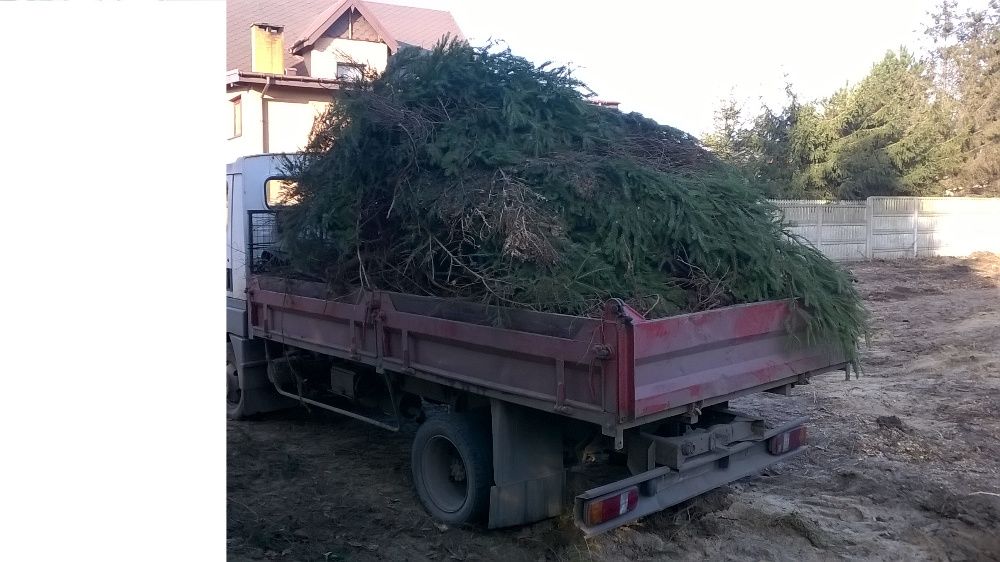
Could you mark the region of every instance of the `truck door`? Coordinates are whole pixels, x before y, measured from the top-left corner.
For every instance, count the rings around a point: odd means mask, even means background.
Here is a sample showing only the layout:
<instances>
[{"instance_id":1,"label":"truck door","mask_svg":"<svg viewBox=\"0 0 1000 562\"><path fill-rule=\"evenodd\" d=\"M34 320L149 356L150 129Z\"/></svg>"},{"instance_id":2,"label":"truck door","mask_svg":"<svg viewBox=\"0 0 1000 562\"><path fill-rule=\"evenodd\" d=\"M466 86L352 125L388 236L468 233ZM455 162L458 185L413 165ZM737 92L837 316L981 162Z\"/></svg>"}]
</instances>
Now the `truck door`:
<instances>
[{"instance_id":1,"label":"truck door","mask_svg":"<svg viewBox=\"0 0 1000 562\"><path fill-rule=\"evenodd\" d=\"M227 280L227 297L231 298L233 289L232 262L232 236L231 232L232 224L233 200L233 176L228 174L226 180L227 202L226 239L226 258Z\"/></svg>"},{"instance_id":2,"label":"truck door","mask_svg":"<svg viewBox=\"0 0 1000 562\"><path fill-rule=\"evenodd\" d=\"M245 228L242 189L242 173L227 174L227 247L226 251L227 263L227 332L246 338L246 296L245 292L246 274L245 237L242 229Z\"/></svg>"}]
</instances>

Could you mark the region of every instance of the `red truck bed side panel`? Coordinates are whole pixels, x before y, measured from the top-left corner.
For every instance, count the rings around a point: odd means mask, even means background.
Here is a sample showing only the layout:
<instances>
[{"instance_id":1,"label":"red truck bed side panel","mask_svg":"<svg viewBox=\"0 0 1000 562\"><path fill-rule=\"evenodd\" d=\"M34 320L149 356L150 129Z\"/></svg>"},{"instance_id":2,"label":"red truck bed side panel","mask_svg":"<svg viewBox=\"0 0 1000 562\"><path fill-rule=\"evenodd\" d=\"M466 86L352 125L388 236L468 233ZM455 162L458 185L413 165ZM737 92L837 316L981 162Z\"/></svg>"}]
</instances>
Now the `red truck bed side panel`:
<instances>
[{"instance_id":1,"label":"red truck bed side panel","mask_svg":"<svg viewBox=\"0 0 1000 562\"><path fill-rule=\"evenodd\" d=\"M767 301L648 321L620 301L610 301L602 319L524 312L510 312L517 329L494 326L476 319L476 307L444 300L385 293L360 292L353 298L325 298L322 285L250 278L250 325L252 333L403 373L429 377L455 385L472 385L532 400L535 407L592 420L609 418L622 425L644 418L708 400L719 400L736 393L777 387L803 374L826 371L843 365L844 360L827 345L805 344L801 327L787 330L793 316L792 301Z\"/></svg>"},{"instance_id":2,"label":"red truck bed side panel","mask_svg":"<svg viewBox=\"0 0 1000 562\"><path fill-rule=\"evenodd\" d=\"M823 345L805 345L802 329L788 331L785 326L792 314L790 301L767 301L636 323L634 327L634 416L640 417L695 402L742 391L805 373L831 367L843 362L830 347Z\"/></svg>"}]
</instances>

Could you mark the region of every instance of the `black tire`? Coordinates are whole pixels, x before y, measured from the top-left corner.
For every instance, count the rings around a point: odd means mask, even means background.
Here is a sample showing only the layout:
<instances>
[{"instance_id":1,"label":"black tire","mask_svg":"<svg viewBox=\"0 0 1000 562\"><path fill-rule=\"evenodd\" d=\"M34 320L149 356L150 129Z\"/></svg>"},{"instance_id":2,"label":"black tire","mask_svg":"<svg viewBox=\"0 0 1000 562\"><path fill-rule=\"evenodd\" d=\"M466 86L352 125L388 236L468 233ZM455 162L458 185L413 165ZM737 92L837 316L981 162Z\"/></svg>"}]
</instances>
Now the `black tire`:
<instances>
[{"instance_id":1,"label":"black tire","mask_svg":"<svg viewBox=\"0 0 1000 562\"><path fill-rule=\"evenodd\" d=\"M246 417L244 405L245 403L242 380L237 369L235 354L231 343L227 341L227 363L226 367L227 383L227 418L233 420L245 419Z\"/></svg>"},{"instance_id":2,"label":"black tire","mask_svg":"<svg viewBox=\"0 0 1000 562\"><path fill-rule=\"evenodd\" d=\"M493 478L492 447L489 416L451 413L432 417L419 427L413 443L411 458L413 480L418 495L426 510L436 519L442 522L456 524L480 522L487 513Z\"/></svg>"}]
</instances>

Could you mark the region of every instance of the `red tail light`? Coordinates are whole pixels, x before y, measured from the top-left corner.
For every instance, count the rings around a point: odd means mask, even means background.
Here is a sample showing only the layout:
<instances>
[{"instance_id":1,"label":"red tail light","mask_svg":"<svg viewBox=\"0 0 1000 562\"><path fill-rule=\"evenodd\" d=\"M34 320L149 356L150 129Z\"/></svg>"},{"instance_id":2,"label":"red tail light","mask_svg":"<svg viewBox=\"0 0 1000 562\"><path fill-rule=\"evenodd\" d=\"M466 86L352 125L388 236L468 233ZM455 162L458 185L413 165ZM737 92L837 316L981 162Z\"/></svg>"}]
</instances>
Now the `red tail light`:
<instances>
[{"instance_id":1,"label":"red tail light","mask_svg":"<svg viewBox=\"0 0 1000 562\"><path fill-rule=\"evenodd\" d=\"M625 514L635 509L638 502L638 487L633 487L626 490L601 498L589 501L583 507L584 522L587 526L591 526L600 524Z\"/></svg>"},{"instance_id":2,"label":"red tail light","mask_svg":"<svg viewBox=\"0 0 1000 562\"><path fill-rule=\"evenodd\" d=\"M779 455L795 450L805 443L807 439L807 431L806 426L800 426L791 430L784 432L773 437L768 440L768 450L770 454Z\"/></svg>"}]
</instances>

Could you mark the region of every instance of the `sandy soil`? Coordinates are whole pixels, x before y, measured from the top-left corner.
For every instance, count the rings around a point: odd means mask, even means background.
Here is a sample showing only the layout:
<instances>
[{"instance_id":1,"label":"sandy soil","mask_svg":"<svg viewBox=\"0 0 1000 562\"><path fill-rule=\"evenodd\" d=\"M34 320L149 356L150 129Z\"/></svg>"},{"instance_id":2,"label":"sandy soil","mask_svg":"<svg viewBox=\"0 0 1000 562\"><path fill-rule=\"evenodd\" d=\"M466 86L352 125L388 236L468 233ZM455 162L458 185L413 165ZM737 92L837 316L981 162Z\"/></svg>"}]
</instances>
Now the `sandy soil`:
<instances>
[{"instance_id":1,"label":"sandy soil","mask_svg":"<svg viewBox=\"0 0 1000 562\"><path fill-rule=\"evenodd\" d=\"M862 264L851 267L873 314L874 334L863 359L864 374L847 382L837 372L817 378L788 397L761 395L734 402L732 407L778 417L811 416L811 449L793 460L611 533L585 541L567 516L519 528L491 532L438 525L423 512L410 485L408 457L412 429L396 434L344 418L291 413L251 422L228 422L227 545L232 560L650 560L654 559L781 560L1000 560L1000 256L981 255L968 259L947 258Z\"/></svg>"}]
</instances>

